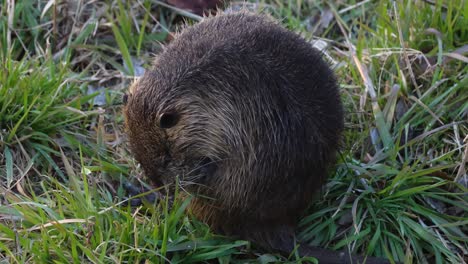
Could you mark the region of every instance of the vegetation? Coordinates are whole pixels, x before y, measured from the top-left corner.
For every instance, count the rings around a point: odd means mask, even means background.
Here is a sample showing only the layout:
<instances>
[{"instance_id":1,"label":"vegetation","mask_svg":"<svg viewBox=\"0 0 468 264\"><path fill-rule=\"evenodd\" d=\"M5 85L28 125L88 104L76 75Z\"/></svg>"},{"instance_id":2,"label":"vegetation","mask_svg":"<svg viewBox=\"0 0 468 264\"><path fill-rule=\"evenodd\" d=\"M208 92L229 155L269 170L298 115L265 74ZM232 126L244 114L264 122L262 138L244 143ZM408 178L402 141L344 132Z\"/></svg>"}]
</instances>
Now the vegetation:
<instances>
[{"instance_id":1,"label":"vegetation","mask_svg":"<svg viewBox=\"0 0 468 264\"><path fill-rule=\"evenodd\" d=\"M168 42L183 20L196 24L197 16L167 6L156 0L126 1L35 1L0 1L0 263L46 262L141 263L187 263L212 261L222 263L295 263L303 261L293 253L289 258L260 251L245 241L238 241L213 234L208 227L184 211L190 200L161 200L156 203L134 208L127 205L123 185L130 181L145 185L141 171L127 150L120 111L121 97L131 81L150 65L153 56L160 51L162 43ZM306 1L252 1L247 7L271 13L287 27L313 40L316 46L327 46L324 55L334 67L339 78L346 107L346 133L339 161L321 195L300 222L298 237L307 243L387 258L407 263L463 263L468 257L468 203L467 199L468 119L468 5L465 0L331 1Z\"/></svg>"}]
</instances>

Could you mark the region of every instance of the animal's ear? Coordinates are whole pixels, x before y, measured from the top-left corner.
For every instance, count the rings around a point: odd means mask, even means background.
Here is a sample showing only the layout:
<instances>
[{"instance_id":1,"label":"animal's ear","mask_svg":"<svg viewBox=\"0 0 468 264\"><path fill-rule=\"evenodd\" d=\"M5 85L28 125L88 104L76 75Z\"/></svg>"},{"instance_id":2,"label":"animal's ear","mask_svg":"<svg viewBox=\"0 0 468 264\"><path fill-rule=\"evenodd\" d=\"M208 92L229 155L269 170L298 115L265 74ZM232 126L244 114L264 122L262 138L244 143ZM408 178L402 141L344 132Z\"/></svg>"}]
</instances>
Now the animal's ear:
<instances>
[{"instance_id":1,"label":"animal's ear","mask_svg":"<svg viewBox=\"0 0 468 264\"><path fill-rule=\"evenodd\" d=\"M122 102L124 106L126 105L128 101L128 97L129 95L125 93L122 97Z\"/></svg>"},{"instance_id":2,"label":"animal's ear","mask_svg":"<svg viewBox=\"0 0 468 264\"><path fill-rule=\"evenodd\" d=\"M166 112L162 114L161 115L159 119L159 126L164 129L170 128L174 126L178 123L179 119L179 117L178 113L174 112Z\"/></svg>"}]
</instances>

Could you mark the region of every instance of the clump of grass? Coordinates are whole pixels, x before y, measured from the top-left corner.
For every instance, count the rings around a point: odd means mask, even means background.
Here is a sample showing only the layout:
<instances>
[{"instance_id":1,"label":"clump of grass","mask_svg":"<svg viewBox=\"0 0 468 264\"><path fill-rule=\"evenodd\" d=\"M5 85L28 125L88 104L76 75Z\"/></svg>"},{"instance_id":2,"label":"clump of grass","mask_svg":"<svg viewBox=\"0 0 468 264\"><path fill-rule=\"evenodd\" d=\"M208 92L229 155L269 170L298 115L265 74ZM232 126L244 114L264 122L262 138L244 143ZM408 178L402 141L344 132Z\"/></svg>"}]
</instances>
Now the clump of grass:
<instances>
[{"instance_id":1,"label":"clump of grass","mask_svg":"<svg viewBox=\"0 0 468 264\"><path fill-rule=\"evenodd\" d=\"M468 207L464 196L465 192L463 186L450 192L448 187L453 187L453 183L436 176L438 172L451 166L438 166L422 170L421 164L404 165L399 168L391 167L382 162L363 164L354 160L347 160L347 166L343 165L338 171L336 176L329 182L326 195L314 206L314 213L304 218L301 224L303 228L302 239L316 245L327 245L335 249L348 248L352 251L359 251L371 255L383 256L397 261L408 261L414 258L421 260L434 260L438 263L449 261L456 264L461 259L466 246L466 215L456 215L456 210L468 211Z\"/></svg>"},{"instance_id":2,"label":"clump of grass","mask_svg":"<svg viewBox=\"0 0 468 264\"><path fill-rule=\"evenodd\" d=\"M42 62L38 59L16 61L7 56L2 59L3 63L0 78L0 149L4 166L0 167L1 174L6 175L7 181L6 187L10 188L14 179L13 175L26 168L28 163L48 163L60 176L64 175L52 157L58 154L56 147L56 140L60 138L65 139L78 131L82 131L78 124L94 113L86 108L86 104L95 95L82 96L82 89L74 82L66 65L57 65L51 60Z\"/></svg>"},{"instance_id":3,"label":"clump of grass","mask_svg":"<svg viewBox=\"0 0 468 264\"><path fill-rule=\"evenodd\" d=\"M222 263L228 263L231 255L236 253L239 248L247 245L246 241L232 241L213 236L206 226L190 219L183 213L190 200L176 200L170 208L167 200L134 210L120 203L115 204L113 194L95 181L89 173L76 174L68 158L62 154L61 158L70 179L66 185L46 175L37 188L41 189L27 197L11 192L6 192L7 205L0 207L0 215L4 217L0 224L0 256L10 263L22 263L26 262L43 263L54 261L70 263L88 261L96 263L135 262L148 261L152 263L194 263L217 259Z\"/></svg>"},{"instance_id":4,"label":"clump of grass","mask_svg":"<svg viewBox=\"0 0 468 264\"><path fill-rule=\"evenodd\" d=\"M29 56L36 53L40 54L41 50L36 49L44 46L45 40L41 34L45 34L40 24L46 21L51 22L47 19L41 20L41 6L39 0L36 4L32 1L21 1L16 3L14 2L3 1L0 4L0 32L2 33L0 36L1 40L0 45L3 56L10 53L11 58L18 59L24 56ZM17 28L17 32L12 30L13 26Z\"/></svg>"}]
</instances>

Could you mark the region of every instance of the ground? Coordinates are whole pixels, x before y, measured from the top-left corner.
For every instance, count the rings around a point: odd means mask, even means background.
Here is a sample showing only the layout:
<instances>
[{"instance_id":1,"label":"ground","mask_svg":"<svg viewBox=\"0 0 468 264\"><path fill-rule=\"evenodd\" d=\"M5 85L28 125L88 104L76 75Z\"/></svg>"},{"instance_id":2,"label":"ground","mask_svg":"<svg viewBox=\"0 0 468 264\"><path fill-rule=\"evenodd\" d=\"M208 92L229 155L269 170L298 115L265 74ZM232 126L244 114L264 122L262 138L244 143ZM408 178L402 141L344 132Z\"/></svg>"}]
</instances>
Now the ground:
<instances>
[{"instance_id":1,"label":"ground","mask_svg":"<svg viewBox=\"0 0 468 264\"><path fill-rule=\"evenodd\" d=\"M83 263L189 263L193 262L220 263L297 263L303 261L293 251L289 258L259 250L249 243L219 236L184 210L190 200L163 200L133 208L127 205L124 185L129 182L145 186L141 170L128 151L121 112L121 99L130 83L150 65L152 59L173 37L182 23L195 24L201 17L154 0L128 1L7 1L0 2L0 263L46 262ZM467 199L468 119L468 5L465 0L332 1L266 0L246 4L250 9L271 14L289 29L299 33L324 52L324 56L336 72L346 110L346 129L338 163L330 173L328 182L299 225L298 238L306 243L409 263L462 263L467 261L468 203ZM232 2L231 9L239 8L239 2Z\"/></svg>"}]
</instances>

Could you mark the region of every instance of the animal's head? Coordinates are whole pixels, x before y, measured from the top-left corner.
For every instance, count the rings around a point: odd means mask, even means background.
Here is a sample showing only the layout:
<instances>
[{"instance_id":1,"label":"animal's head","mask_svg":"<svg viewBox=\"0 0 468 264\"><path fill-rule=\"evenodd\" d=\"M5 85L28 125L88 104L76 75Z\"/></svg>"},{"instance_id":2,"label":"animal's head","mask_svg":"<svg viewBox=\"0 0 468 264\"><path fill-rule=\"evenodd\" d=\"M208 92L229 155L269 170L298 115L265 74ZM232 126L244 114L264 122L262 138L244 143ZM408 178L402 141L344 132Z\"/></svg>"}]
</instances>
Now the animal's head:
<instances>
[{"instance_id":1,"label":"animal's head","mask_svg":"<svg viewBox=\"0 0 468 264\"><path fill-rule=\"evenodd\" d=\"M182 185L205 185L208 179L213 177L225 156L223 131L218 127L219 117L214 115L212 102L216 105L216 98L201 98L202 94L193 89L189 85L196 85L197 80L192 79L191 83L168 83L167 76L161 76L161 71L151 71L133 84L128 94L124 98L124 113L126 128L131 150L135 158L141 165L147 176L151 180L157 184L172 184L178 178Z\"/></svg>"}]
</instances>

